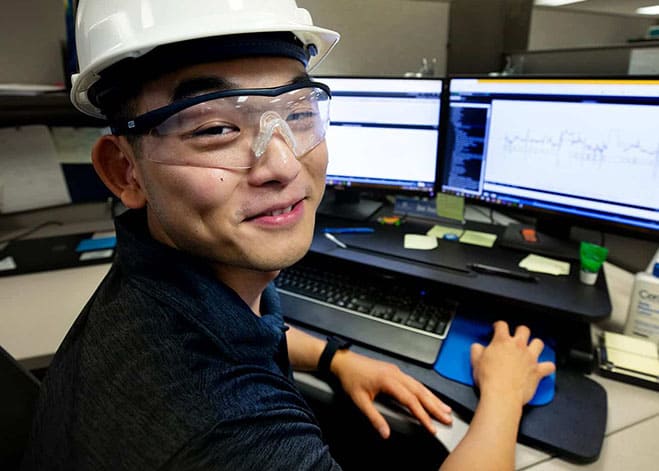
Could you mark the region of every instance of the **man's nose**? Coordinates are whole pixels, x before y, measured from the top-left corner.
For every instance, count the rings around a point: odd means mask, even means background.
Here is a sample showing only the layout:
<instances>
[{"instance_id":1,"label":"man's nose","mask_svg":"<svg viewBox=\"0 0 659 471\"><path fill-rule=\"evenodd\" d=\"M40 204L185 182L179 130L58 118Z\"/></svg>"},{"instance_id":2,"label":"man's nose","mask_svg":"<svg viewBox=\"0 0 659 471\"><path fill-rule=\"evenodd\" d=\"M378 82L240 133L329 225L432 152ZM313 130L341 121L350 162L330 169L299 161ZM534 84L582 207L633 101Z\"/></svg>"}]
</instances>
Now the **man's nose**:
<instances>
[{"instance_id":1,"label":"man's nose","mask_svg":"<svg viewBox=\"0 0 659 471\"><path fill-rule=\"evenodd\" d=\"M300 172L302 165L295 153L295 139L286 122L274 113L277 117L271 116L266 118L252 146L252 150L256 156L256 160L249 173L250 182L254 185L262 185L268 183L273 183L285 184L295 179Z\"/></svg>"},{"instance_id":2,"label":"man's nose","mask_svg":"<svg viewBox=\"0 0 659 471\"><path fill-rule=\"evenodd\" d=\"M259 128L259 132L252 146L252 149L257 159L265 153L270 141L276 133L283 139L297 158L297 145L295 136L287 123L283 120L279 114L273 111L265 111L260 119Z\"/></svg>"}]
</instances>

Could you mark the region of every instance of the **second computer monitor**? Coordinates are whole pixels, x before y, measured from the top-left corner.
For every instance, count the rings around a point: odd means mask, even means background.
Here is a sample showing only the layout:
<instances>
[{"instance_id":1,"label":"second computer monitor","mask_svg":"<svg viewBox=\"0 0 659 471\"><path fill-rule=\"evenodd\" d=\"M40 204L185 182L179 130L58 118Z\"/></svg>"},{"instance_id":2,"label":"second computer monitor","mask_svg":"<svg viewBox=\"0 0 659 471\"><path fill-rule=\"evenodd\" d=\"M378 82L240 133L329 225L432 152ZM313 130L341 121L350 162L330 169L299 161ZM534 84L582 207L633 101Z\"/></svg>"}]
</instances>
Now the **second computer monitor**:
<instances>
[{"instance_id":1,"label":"second computer monitor","mask_svg":"<svg viewBox=\"0 0 659 471\"><path fill-rule=\"evenodd\" d=\"M330 86L332 93L330 109L330 124L327 134L329 161L326 181L328 188L396 194L408 193L433 195L435 188L440 127L440 110L443 80L439 78L341 77L318 76L314 78Z\"/></svg>"},{"instance_id":2,"label":"second computer monitor","mask_svg":"<svg viewBox=\"0 0 659 471\"><path fill-rule=\"evenodd\" d=\"M658 239L659 232L659 80L640 77L603 78L597 77L535 78L472 78L451 78L449 87L448 126L441 190L493 205L504 206L537 217L548 230L563 224L603 228Z\"/></svg>"}]
</instances>

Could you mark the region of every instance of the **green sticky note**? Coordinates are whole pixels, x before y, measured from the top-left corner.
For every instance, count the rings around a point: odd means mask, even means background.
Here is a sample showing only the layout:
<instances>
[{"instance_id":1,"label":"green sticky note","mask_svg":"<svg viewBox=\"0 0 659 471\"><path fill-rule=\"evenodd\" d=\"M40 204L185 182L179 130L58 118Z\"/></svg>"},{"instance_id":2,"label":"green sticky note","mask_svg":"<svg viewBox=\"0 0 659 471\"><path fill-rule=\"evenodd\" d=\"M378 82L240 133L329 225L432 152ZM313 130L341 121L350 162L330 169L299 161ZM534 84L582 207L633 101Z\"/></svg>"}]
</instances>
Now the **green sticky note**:
<instances>
[{"instance_id":1,"label":"green sticky note","mask_svg":"<svg viewBox=\"0 0 659 471\"><path fill-rule=\"evenodd\" d=\"M465 205L463 197L442 193L436 195L436 212L438 216L462 222L464 221L464 207Z\"/></svg>"},{"instance_id":2,"label":"green sticky note","mask_svg":"<svg viewBox=\"0 0 659 471\"><path fill-rule=\"evenodd\" d=\"M462 236L459 240L462 243L464 243L486 247L492 247L497 238L498 237L494 234L476 231L466 230Z\"/></svg>"}]
</instances>

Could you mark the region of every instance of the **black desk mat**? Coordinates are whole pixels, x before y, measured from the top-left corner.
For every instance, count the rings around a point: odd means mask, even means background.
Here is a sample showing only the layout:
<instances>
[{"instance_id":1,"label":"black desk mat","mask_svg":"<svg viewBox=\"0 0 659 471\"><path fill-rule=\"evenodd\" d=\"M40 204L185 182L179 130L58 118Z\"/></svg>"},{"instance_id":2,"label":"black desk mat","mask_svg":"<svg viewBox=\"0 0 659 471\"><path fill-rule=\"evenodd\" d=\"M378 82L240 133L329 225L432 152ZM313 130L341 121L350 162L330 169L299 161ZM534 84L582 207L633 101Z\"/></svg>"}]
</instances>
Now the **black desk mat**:
<instances>
[{"instance_id":1,"label":"black desk mat","mask_svg":"<svg viewBox=\"0 0 659 471\"><path fill-rule=\"evenodd\" d=\"M608 409L606 392L602 386L578 372L559 368L556 373L555 395L553 401L543 406L525 406L518 436L518 442L538 449L574 463L582 464L596 461L600 454L604 438ZM478 401L476 390L472 387L461 384L443 377L430 368L422 367L358 345L352 345L352 350L377 359L394 363L404 371L422 382L455 410L464 420L470 421L475 411ZM297 326L313 334L308 326Z\"/></svg>"}]
</instances>

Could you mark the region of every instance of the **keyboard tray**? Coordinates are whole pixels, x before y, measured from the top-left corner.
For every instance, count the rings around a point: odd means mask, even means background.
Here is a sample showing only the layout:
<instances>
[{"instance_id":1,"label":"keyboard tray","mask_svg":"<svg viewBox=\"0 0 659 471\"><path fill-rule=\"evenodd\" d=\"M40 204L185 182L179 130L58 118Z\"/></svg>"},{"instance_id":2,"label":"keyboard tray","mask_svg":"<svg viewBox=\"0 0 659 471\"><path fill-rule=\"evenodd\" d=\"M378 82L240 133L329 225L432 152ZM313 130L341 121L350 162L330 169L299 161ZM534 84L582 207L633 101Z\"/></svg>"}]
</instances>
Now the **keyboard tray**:
<instances>
[{"instance_id":1,"label":"keyboard tray","mask_svg":"<svg viewBox=\"0 0 659 471\"><path fill-rule=\"evenodd\" d=\"M296 265L283 271L275 282L281 295L284 317L296 323L342 336L369 347L427 366L432 366L436 360L443 340L449 330L451 321L459 304L442 294L436 286L423 285L418 279L410 279L399 274L395 275L360 265L341 261L332 261L331 266L324 260L310 255Z\"/></svg>"}]
</instances>

